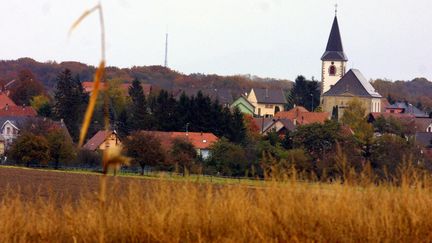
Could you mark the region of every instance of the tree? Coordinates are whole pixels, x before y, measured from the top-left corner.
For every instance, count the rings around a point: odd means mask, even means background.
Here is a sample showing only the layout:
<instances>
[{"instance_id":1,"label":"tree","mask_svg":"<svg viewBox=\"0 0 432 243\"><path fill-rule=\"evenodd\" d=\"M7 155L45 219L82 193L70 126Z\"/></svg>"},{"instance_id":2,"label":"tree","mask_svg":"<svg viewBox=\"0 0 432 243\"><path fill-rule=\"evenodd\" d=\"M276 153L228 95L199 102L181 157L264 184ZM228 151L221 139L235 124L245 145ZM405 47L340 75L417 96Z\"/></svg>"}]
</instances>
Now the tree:
<instances>
[{"instance_id":1,"label":"tree","mask_svg":"<svg viewBox=\"0 0 432 243\"><path fill-rule=\"evenodd\" d=\"M246 129L243 118L243 115L240 110L236 107L233 111L229 128L230 129L227 137L228 137L231 142L235 143L240 144L245 142L246 134Z\"/></svg>"},{"instance_id":2,"label":"tree","mask_svg":"<svg viewBox=\"0 0 432 243\"><path fill-rule=\"evenodd\" d=\"M55 169L58 169L60 163L67 163L73 161L76 155L74 148L73 143L71 139L64 130L60 129L55 129L47 133L46 138L48 143L49 149L49 154L52 160L55 164Z\"/></svg>"},{"instance_id":3,"label":"tree","mask_svg":"<svg viewBox=\"0 0 432 243\"><path fill-rule=\"evenodd\" d=\"M288 130L287 130L283 139L281 143L281 146L286 149L289 150L293 148L293 141L292 132L291 132Z\"/></svg>"},{"instance_id":4,"label":"tree","mask_svg":"<svg viewBox=\"0 0 432 243\"><path fill-rule=\"evenodd\" d=\"M51 104L47 103L43 104L37 111L37 112L39 116L48 118L52 117L53 109Z\"/></svg>"},{"instance_id":5,"label":"tree","mask_svg":"<svg viewBox=\"0 0 432 243\"><path fill-rule=\"evenodd\" d=\"M154 107L153 114L155 119L157 123L158 130L163 131L175 131L176 129L177 121L175 117L176 113L175 111L176 107L176 101L173 96L173 95L162 89L156 99L155 109Z\"/></svg>"},{"instance_id":6,"label":"tree","mask_svg":"<svg viewBox=\"0 0 432 243\"><path fill-rule=\"evenodd\" d=\"M382 134L388 133L397 135L403 137L409 133L408 129L403 125L401 121L396 119L392 117L387 118L387 120L384 116L380 116L373 122L373 126L376 132L378 132Z\"/></svg>"},{"instance_id":7,"label":"tree","mask_svg":"<svg viewBox=\"0 0 432 243\"><path fill-rule=\"evenodd\" d=\"M12 145L10 152L10 156L16 163L21 164L25 164L28 168L32 164L46 164L49 160L50 156L49 155L49 146L47 140L43 136L25 132L21 134L15 141Z\"/></svg>"},{"instance_id":8,"label":"tree","mask_svg":"<svg viewBox=\"0 0 432 243\"><path fill-rule=\"evenodd\" d=\"M396 102L391 95L392 94L388 94L387 96L387 100L391 105L395 103Z\"/></svg>"},{"instance_id":9,"label":"tree","mask_svg":"<svg viewBox=\"0 0 432 243\"><path fill-rule=\"evenodd\" d=\"M365 144L369 142L373 135L373 129L372 125L367 122L365 115L366 110L360 100L356 98L348 102L348 106L345 110L341 119L341 123L351 128L354 132L355 137L362 143Z\"/></svg>"},{"instance_id":10,"label":"tree","mask_svg":"<svg viewBox=\"0 0 432 243\"><path fill-rule=\"evenodd\" d=\"M305 77L300 75L296 79L292 89L290 93L290 97L288 100L292 101L288 108L292 108L295 105L305 106L304 107L309 110L312 111L320 105L320 87L318 82L314 80L311 81L306 79Z\"/></svg>"},{"instance_id":11,"label":"tree","mask_svg":"<svg viewBox=\"0 0 432 243\"><path fill-rule=\"evenodd\" d=\"M49 104L50 101L48 97L44 95L40 95L32 97L30 101L30 105L37 111L43 106L46 104Z\"/></svg>"},{"instance_id":12,"label":"tree","mask_svg":"<svg viewBox=\"0 0 432 243\"><path fill-rule=\"evenodd\" d=\"M66 69L58 75L57 80L57 88L55 92L55 103L54 108L55 116L59 119L63 119L74 141L77 141L79 137L79 130L84 114L88 101L88 94L84 93L84 92L78 76L73 80L71 70Z\"/></svg>"},{"instance_id":13,"label":"tree","mask_svg":"<svg viewBox=\"0 0 432 243\"><path fill-rule=\"evenodd\" d=\"M150 117L148 113L148 109L145 95L143 89L139 80L138 79L134 79L131 86L129 88L129 95L132 102L130 111L129 122L130 127L132 131L134 131L153 128L152 122L150 121Z\"/></svg>"},{"instance_id":14,"label":"tree","mask_svg":"<svg viewBox=\"0 0 432 243\"><path fill-rule=\"evenodd\" d=\"M23 70L19 72L18 79L18 86L15 88L11 90L11 97L15 102L18 105L30 105L31 98L36 96L43 95L45 92L43 85L38 81L31 71L27 70Z\"/></svg>"},{"instance_id":15,"label":"tree","mask_svg":"<svg viewBox=\"0 0 432 243\"><path fill-rule=\"evenodd\" d=\"M189 126L191 122L192 118L191 102L189 97L184 93L186 92L182 92L178 102L176 103L176 107L175 111L176 115L175 115L177 122L177 128L181 131L186 131L187 127L189 130Z\"/></svg>"},{"instance_id":16,"label":"tree","mask_svg":"<svg viewBox=\"0 0 432 243\"><path fill-rule=\"evenodd\" d=\"M327 121L323 124L315 123L298 127L296 131L294 131L292 135L294 148L302 148L306 150L313 159L317 160L321 160L325 158L327 153L331 152L334 148L334 146L339 138L339 134L340 126L337 121Z\"/></svg>"},{"instance_id":17,"label":"tree","mask_svg":"<svg viewBox=\"0 0 432 243\"><path fill-rule=\"evenodd\" d=\"M245 152L241 146L229 142L227 139L223 138L211 146L211 154L207 162L208 169L212 170L214 174L215 173L227 176L238 176L245 175L247 166L247 162Z\"/></svg>"},{"instance_id":18,"label":"tree","mask_svg":"<svg viewBox=\"0 0 432 243\"><path fill-rule=\"evenodd\" d=\"M154 167L160 165L165 161L165 157L164 152L161 146L159 139L150 133L142 131L135 131L125 140L124 144L127 151L127 155L133 158L133 163L138 164L141 168L141 173L143 176L145 166L150 166Z\"/></svg>"},{"instance_id":19,"label":"tree","mask_svg":"<svg viewBox=\"0 0 432 243\"><path fill-rule=\"evenodd\" d=\"M386 134L374 140L371 149L371 163L372 167L381 179L394 179L391 177L395 176L399 167L404 160L412 160L412 162L418 161L419 155L419 151L411 143L407 141L403 138L390 134Z\"/></svg>"},{"instance_id":20,"label":"tree","mask_svg":"<svg viewBox=\"0 0 432 243\"><path fill-rule=\"evenodd\" d=\"M188 141L183 139L177 138L178 139L174 139L172 143L172 147L170 153L172 159L176 166L179 166L181 170L185 173L187 171L191 171L191 169L195 162L197 158L197 153L193 145Z\"/></svg>"}]
</instances>

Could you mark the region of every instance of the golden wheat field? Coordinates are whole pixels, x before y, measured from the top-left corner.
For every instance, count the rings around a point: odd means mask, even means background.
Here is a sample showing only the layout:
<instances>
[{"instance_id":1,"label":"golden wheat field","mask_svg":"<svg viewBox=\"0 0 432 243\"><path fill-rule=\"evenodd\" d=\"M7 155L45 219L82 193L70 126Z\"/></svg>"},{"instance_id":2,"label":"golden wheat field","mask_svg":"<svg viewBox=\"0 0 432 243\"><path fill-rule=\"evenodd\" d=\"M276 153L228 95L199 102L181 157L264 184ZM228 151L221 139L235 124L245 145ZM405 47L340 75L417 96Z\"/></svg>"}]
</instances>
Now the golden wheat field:
<instances>
[{"instance_id":1,"label":"golden wheat field","mask_svg":"<svg viewBox=\"0 0 432 243\"><path fill-rule=\"evenodd\" d=\"M360 186L345 185L340 183L324 184L311 184L288 180L284 182L266 182L261 185L196 183L191 181L147 180L108 177L105 202L97 195L100 176L5 168L1 168L0 237L0 242L270 242L274 241L285 242L432 242L432 191L423 183L414 183L398 187L366 185ZM30 180L19 180L27 176Z\"/></svg>"}]
</instances>

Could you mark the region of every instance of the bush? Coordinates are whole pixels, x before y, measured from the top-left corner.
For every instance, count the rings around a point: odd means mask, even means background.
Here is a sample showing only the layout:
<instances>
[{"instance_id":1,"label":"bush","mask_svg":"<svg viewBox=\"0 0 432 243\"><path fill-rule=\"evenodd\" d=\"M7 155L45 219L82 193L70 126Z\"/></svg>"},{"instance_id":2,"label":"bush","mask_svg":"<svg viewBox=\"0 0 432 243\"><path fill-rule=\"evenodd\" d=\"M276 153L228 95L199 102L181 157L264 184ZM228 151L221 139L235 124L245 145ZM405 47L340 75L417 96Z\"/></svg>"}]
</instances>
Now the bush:
<instances>
[{"instance_id":1,"label":"bush","mask_svg":"<svg viewBox=\"0 0 432 243\"><path fill-rule=\"evenodd\" d=\"M170 153L170 155L171 159L174 164L180 171L181 172L185 173L187 171L191 171L191 169L194 165L196 161L197 157L197 153L193 145L188 141L183 139L177 138L178 139L174 139Z\"/></svg>"},{"instance_id":2,"label":"bush","mask_svg":"<svg viewBox=\"0 0 432 243\"><path fill-rule=\"evenodd\" d=\"M76 162L78 164L83 165L87 167L97 167L101 166L102 162L101 154L98 154L100 153L85 149L80 149L82 150L79 150L77 155Z\"/></svg>"},{"instance_id":3,"label":"bush","mask_svg":"<svg viewBox=\"0 0 432 243\"><path fill-rule=\"evenodd\" d=\"M207 162L207 171L226 176L244 176L246 172L247 167L247 163L246 156L244 149L239 145L230 143L227 139L223 138L211 146L211 155Z\"/></svg>"},{"instance_id":4,"label":"bush","mask_svg":"<svg viewBox=\"0 0 432 243\"><path fill-rule=\"evenodd\" d=\"M37 135L30 133L23 133L14 142L10 151L10 155L13 161L14 161L18 164L25 164L26 166L47 164L50 158L49 151L49 145L47 140L42 136Z\"/></svg>"}]
</instances>

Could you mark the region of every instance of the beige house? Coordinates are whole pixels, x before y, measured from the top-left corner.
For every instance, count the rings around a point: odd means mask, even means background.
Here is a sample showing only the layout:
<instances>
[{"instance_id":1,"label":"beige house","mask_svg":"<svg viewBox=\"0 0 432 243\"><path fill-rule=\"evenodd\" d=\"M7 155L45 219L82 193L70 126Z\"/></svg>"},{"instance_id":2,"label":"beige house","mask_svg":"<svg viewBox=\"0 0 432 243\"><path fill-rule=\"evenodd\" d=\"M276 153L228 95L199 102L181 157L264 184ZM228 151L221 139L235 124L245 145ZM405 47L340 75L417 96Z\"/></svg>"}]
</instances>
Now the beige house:
<instances>
[{"instance_id":1,"label":"beige house","mask_svg":"<svg viewBox=\"0 0 432 243\"><path fill-rule=\"evenodd\" d=\"M254 107L254 115L260 117L272 117L278 112L284 110L284 106L287 102L284 94L281 89L266 89L268 88L257 89L253 88L247 97L247 99Z\"/></svg>"},{"instance_id":2,"label":"beige house","mask_svg":"<svg viewBox=\"0 0 432 243\"><path fill-rule=\"evenodd\" d=\"M107 148L111 148L115 147L122 146L122 144L116 132L117 131L108 131L102 130L98 132L82 147L86 149L93 151L100 150L104 150Z\"/></svg>"}]
</instances>

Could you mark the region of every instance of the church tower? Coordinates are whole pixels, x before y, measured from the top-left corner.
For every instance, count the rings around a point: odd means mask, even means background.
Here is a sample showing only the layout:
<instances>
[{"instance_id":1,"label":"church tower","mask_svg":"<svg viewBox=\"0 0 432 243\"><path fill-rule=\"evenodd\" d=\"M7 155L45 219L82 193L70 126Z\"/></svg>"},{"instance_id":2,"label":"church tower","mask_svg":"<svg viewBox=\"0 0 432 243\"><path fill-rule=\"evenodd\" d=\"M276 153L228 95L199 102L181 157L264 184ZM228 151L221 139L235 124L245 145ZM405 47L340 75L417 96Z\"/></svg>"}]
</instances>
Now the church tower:
<instances>
[{"instance_id":1,"label":"church tower","mask_svg":"<svg viewBox=\"0 0 432 243\"><path fill-rule=\"evenodd\" d=\"M340 33L338 23L337 15L336 14L334 20L330 34L325 52L321 58L322 62L322 94L326 92L333 86L345 75L346 71L346 66L348 59L344 52Z\"/></svg>"}]
</instances>

